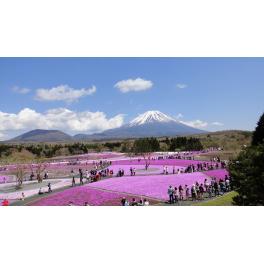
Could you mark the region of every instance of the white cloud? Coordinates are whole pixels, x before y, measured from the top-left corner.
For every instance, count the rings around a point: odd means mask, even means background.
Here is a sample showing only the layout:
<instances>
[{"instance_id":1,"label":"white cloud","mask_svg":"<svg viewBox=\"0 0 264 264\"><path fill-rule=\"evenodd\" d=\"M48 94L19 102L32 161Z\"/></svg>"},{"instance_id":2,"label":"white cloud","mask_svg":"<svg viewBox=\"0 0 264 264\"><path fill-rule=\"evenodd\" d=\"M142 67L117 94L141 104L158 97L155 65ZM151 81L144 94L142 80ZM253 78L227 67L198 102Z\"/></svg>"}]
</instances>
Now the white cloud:
<instances>
[{"instance_id":1,"label":"white cloud","mask_svg":"<svg viewBox=\"0 0 264 264\"><path fill-rule=\"evenodd\" d=\"M217 126L224 126L224 124L219 122L213 122L212 125Z\"/></svg>"},{"instance_id":2,"label":"white cloud","mask_svg":"<svg viewBox=\"0 0 264 264\"><path fill-rule=\"evenodd\" d=\"M179 89L184 89L188 87L187 84L181 83L179 83L175 86Z\"/></svg>"},{"instance_id":3,"label":"white cloud","mask_svg":"<svg viewBox=\"0 0 264 264\"><path fill-rule=\"evenodd\" d=\"M48 89L40 88L42 89L37 89L36 94L36 100L43 101L64 101L68 103L70 103L76 101L82 97L86 96L91 95L96 92L96 88L97 87L93 86L90 88L75 89L70 87L67 85L62 85Z\"/></svg>"},{"instance_id":4,"label":"white cloud","mask_svg":"<svg viewBox=\"0 0 264 264\"><path fill-rule=\"evenodd\" d=\"M198 118L197 120L189 121L182 121L180 122L184 124L195 128L200 128L198 129L204 128L208 126L208 123L200 120Z\"/></svg>"},{"instance_id":5,"label":"white cloud","mask_svg":"<svg viewBox=\"0 0 264 264\"><path fill-rule=\"evenodd\" d=\"M137 92L138 91L142 91L147 90L152 88L153 84L153 82L149 80L145 80L141 78L137 78L135 79L129 79L120 81L115 84L114 87L118 88L122 93L125 93L133 91Z\"/></svg>"},{"instance_id":6,"label":"white cloud","mask_svg":"<svg viewBox=\"0 0 264 264\"><path fill-rule=\"evenodd\" d=\"M77 133L75 132L91 133L100 132L105 130L114 128L119 127L123 124L124 120L124 115L119 114L111 118L106 117L105 113L101 112L93 112L87 111L81 112L77 112L64 108L51 109L46 112L42 113L37 112L34 110L29 108L25 108L16 114L14 113L5 113L0 111L0 132L3 133L15 131L28 131L34 129L57 129L62 130L69 133Z\"/></svg>"},{"instance_id":7,"label":"white cloud","mask_svg":"<svg viewBox=\"0 0 264 264\"><path fill-rule=\"evenodd\" d=\"M16 86L12 88L12 91L19 94L26 94L30 92L31 90L28 88L24 88Z\"/></svg>"},{"instance_id":8,"label":"white cloud","mask_svg":"<svg viewBox=\"0 0 264 264\"><path fill-rule=\"evenodd\" d=\"M5 134L1 133L0 134L0 141L3 140L5 140L7 138Z\"/></svg>"}]
</instances>

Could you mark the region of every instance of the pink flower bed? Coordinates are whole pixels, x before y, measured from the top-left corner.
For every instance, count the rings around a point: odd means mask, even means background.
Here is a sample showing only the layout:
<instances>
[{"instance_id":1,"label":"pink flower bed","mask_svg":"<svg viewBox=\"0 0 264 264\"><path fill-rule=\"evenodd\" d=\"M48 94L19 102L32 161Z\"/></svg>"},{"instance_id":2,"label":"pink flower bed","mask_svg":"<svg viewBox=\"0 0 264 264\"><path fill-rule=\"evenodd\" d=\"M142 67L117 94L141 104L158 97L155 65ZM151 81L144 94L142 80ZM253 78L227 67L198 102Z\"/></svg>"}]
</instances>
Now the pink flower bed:
<instances>
[{"instance_id":1,"label":"pink flower bed","mask_svg":"<svg viewBox=\"0 0 264 264\"><path fill-rule=\"evenodd\" d=\"M210 183L210 178L206 175L199 172L189 174L169 175L161 175L148 177L142 176L123 177L104 180L98 182L92 183L88 186L101 188L106 190L110 190L114 191L127 193L135 195L152 197L157 199L166 200L168 199L167 190L170 185L174 186L173 187L181 185L183 186L188 185L189 187L196 182L200 183L204 183L204 179L208 179Z\"/></svg>"},{"instance_id":2,"label":"pink flower bed","mask_svg":"<svg viewBox=\"0 0 264 264\"><path fill-rule=\"evenodd\" d=\"M217 181L220 181L218 180L223 179L224 181L226 174L229 178L229 172L225 169L221 169L219 170L212 170L204 172L205 175L206 173L206 175L211 177L216 178Z\"/></svg>"},{"instance_id":3,"label":"pink flower bed","mask_svg":"<svg viewBox=\"0 0 264 264\"><path fill-rule=\"evenodd\" d=\"M86 201L89 205L98 206L116 206L121 205L121 200L124 196L131 202L133 197L129 195L125 195L117 193L94 189L87 186L83 186L81 187L77 187L66 190L47 197L41 199L29 205L38 206L64 206L68 205L70 201L75 205L83 205ZM155 203L154 201L150 201L151 204Z\"/></svg>"},{"instance_id":4,"label":"pink flower bed","mask_svg":"<svg viewBox=\"0 0 264 264\"><path fill-rule=\"evenodd\" d=\"M49 163L47 161L46 165L51 168L58 169L62 169L74 166L85 166L90 165L94 162L93 161L97 162L100 160L115 159L119 159L123 157L124 155L123 153L113 152L103 152L99 153L91 153L80 155L71 156L67 157L63 160L54 161ZM1 169L12 170L16 169L17 165L15 164L8 164L10 165L0 166ZM80 164L74 165L68 165L68 164L71 160L75 160L79 158L78 163ZM31 166L36 167L36 164L25 164L25 166L30 170Z\"/></svg>"},{"instance_id":5,"label":"pink flower bed","mask_svg":"<svg viewBox=\"0 0 264 264\"><path fill-rule=\"evenodd\" d=\"M5 183L10 182L11 178L8 176L4 175L0 175L0 183Z\"/></svg>"}]
</instances>

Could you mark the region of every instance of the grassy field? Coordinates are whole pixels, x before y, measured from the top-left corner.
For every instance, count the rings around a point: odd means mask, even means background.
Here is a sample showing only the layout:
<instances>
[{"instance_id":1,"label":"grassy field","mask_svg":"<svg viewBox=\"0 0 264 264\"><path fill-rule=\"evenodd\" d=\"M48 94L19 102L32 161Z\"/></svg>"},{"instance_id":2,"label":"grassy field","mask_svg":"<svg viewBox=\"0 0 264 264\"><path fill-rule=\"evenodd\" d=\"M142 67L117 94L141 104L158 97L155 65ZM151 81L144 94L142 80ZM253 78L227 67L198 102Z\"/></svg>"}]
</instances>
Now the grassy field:
<instances>
[{"instance_id":1,"label":"grassy field","mask_svg":"<svg viewBox=\"0 0 264 264\"><path fill-rule=\"evenodd\" d=\"M250 145L252 138L252 132L247 131L231 130L229 131L223 131L207 133L206 134L194 135L193 136L200 139L202 144L203 144L204 148L207 148L213 146L220 147L224 148L225 151L240 151L243 146L246 145Z\"/></svg>"},{"instance_id":2,"label":"grassy field","mask_svg":"<svg viewBox=\"0 0 264 264\"><path fill-rule=\"evenodd\" d=\"M232 206L233 196L234 198L237 194L237 193L233 191L229 193L214 199L209 201L201 202L193 205L198 206Z\"/></svg>"}]
</instances>

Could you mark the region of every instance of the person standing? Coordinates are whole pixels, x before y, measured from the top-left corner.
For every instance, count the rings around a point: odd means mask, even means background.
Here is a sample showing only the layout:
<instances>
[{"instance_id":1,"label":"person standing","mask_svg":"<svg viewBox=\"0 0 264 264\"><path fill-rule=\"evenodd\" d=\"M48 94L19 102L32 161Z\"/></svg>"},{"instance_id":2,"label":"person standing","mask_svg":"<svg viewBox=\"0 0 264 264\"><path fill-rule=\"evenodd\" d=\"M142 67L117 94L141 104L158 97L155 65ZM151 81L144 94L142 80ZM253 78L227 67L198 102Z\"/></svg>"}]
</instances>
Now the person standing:
<instances>
[{"instance_id":1,"label":"person standing","mask_svg":"<svg viewBox=\"0 0 264 264\"><path fill-rule=\"evenodd\" d=\"M219 195L219 186L216 180L214 183L214 190L215 196Z\"/></svg>"},{"instance_id":2,"label":"person standing","mask_svg":"<svg viewBox=\"0 0 264 264\"><path fill-rule=\"evenodd\" d=\"M208 187L208 197L211 198L212 198L212 187L211 183Z\"/></svg>"},{"instance_id":3,"label":"person standing","mask_svg":"<svg viewBox=\"0 0 264 264\"><path fill-rule=\"evenodd\" d=\"M188 201L189 200L190 192L188 187L186 187L185 192L185 200Z\"/></svg>"},{"instance_id":4,"label":"person standing","mask_svg":"<svg viewBox=\"0 0 264 264\"><path fill-rule=\"evenodd\" d=\"M195 185L194 183L191 189L192 201L195 201L197 197L196 188L195 189Z\"/></svg>"},{"instance_id":5,"label":"person standing","mask_svg":"<svg viewBox=\"0 0 264 264\"><path fill-rule=\"evenodd\" d=\"M137 203L135 198L133 198L132 201L131 206L137 206L139 204Z\"/></svg>"},{"instance_id":6,"label":"person standing","mask_svg":"<svg viewBox=\"0 0 264 264\"><path fill-rule=\"evenodd\" d=\"M149 206L149 201L146 199L144 199L143 204L144 202L144 206Z\"/></svg>"},{"instance_id":7,"label":"person standing","mask_svg":"<svg viewBox=\"0 0 264 264\"><path fill-rule=\"evenodd\" d=\"M75 180L75 176L72 176L72 187L74 187L76 185Z\"/></svg>"},{"instance_id":8,"label":"person standing","mask_svg":"<svg viewBox=\"0 0 264 264\"><path fill-rule=\"evenodd\" d=\"M183 199L183 188L181 184L179 187L179 197L182 202Z\"/></svg>"},{"instance_id":9,"label":"person standing","mask_svg":"<svg viewBox=\"0 0 264 264\"><path fill-rule=\"evenodd\" d=\"M138 206L144 206L144 203L142 199L140 199L138 203Z\"/></svg>"},{"instance_id":10,"label":"person standing","mask_svg":"<svg viewBox=\"0 0 264 264\"><path fill-rule=\"evenodd\" d=\"M51 183L48 183L48 193L52 192L51 185Z\"/></svg>"},{"instance_id":11,"label":"person standing","mask_svg":"<svg viewBox=\"0 0 264 264\"><path fill-rule=\"evenodd\" d=\"M4 199L2 203L2 206L9 206L9 201L6 199Z\"/></svg>"},{"instance_id":12,"label":"person standing","mask_svg":"<svg viewBox=\"0 0 264 264\"><path fill-rule=\"evenodd\" d=\"M203 200L204 190L203 184L200 184L199 189L199 193L200 197L198 197L202 200Z\"/></svg>"},{"instance_id":13,"label":"person standing","mask_svg":"<svg viewBox=\"0 0 264 264\"><path fill-rule=\"evenodd\" d=\"M173 195L174 191L172 187L173 186L169 186L168 190L169 202L171 205L173 202Z\"/></svg>"},{"instance_id":14,"label":"person standing","mask_svg":"<svg viewBox=\"0 0 264 264\"><path fill-rule=\"evenodd\" d=\"M124 196L121 201L121 205L124 206L126 205L126 198Z\"/></svg>"},{"instance_id":15,"label":"person standing","mask_svg":"<svg viewBox=\"0 0 264 264\"><path fill-rule=\"evenodd\" d=\"M225 180L226 190L228 193L230 190L230 181L227 177Z\"/></svg>"},{"instance_id":16,"label":"person standing","mask_svg":"<svg viewBox=\"0 0 264 264\"><path fill-rule=\"evenodd\" d=\"M81 169L79 169L80 179L80 185L83 185L83 173Z\"/></svg>"},{"instance_id":17,"label":"person standing","mask_svg":"<svg viewBox=\"0 0 264 264\"><path fill-rule=\"evenodd\" d=\"M173 199L174 203L178 204L179 200L179 196L178 189L176 186L173 191Z\"/></svg>"},{"instance_id":18,"label":"person standing","mask_svg":"<svg viewBox=\"0 0 264 264\"><path fill-rule=\"evenodd\" d=\"M24 201L25 199L25 195L23 191L21 195L21 200Z\"/></svg>"}]
</instances>

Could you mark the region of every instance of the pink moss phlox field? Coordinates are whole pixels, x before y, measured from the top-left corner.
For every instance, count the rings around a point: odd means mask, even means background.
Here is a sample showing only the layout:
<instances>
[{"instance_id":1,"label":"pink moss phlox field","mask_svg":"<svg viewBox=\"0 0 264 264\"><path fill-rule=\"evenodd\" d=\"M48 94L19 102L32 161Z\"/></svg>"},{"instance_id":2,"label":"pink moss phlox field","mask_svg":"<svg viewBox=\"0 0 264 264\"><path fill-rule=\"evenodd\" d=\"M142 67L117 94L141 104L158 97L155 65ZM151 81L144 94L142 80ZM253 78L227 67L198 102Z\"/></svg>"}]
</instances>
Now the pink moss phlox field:
<instances>
[{"instance_id":1,"label":"pink moss phlox field","mask_svg":"<svg viewBox=\"0 0 264 264\"><path fill-rule=\"evenodd\" d=\"M67 206L71 201L75 205L83 206L86 201L89 205L96 206L103 206L101 205L110 206L116 206L121 205L121 198L126 197L131 203L133 196L110 192L90 188L87 186L83 186L81 187L76 187L63 191L41 199L29 205L38 206ZM150 201L151 204L155 203L154 201Z\"/></svg>"},{"instance_id":2,"label":"pink moss phlox field","mask_svg":"<svg viewBox=\"0 0 264 264\"><path fill-rule=\"evenodd\" d=\"M99 153L91 153L80 155L65 157L65 159L56 161L49 162L45 163L46 166L50 168L56 168L56 169L60 168L62 169L73 166L73 167L78 166L85 166L90 165L94 162L93 161L97 162L100 160L114 159L118 159L122 158L125 154L114 152L103 152ZM16 169L17 165L15 164L10 164L8 165L0 166L0 168L4 168L7 170L12 170ZM37 164L23 164L28 168L26 169L30 169L31 167L35 168ZM74 165L69 165L70 160L77 160L78 158L78 164Z\"/></svg>"},{"instance_id":3,"label":"pink moss phlox field","mask_svg":"<svg viewBox=\"0 0 264 264\"><path fill-rule=\"evenodd\" d=\"M221 169L217 170L212 170L204 172L205 175L206 173L206 175L211 177L216 178L217 181L222 180L220 179L224 180L226 175L227 176L229 177L229 172L225 169Z\"/></svg>"},{"instance_id":4,"label":"pink moss phlox field","mask_svg":"<svg viewBox=\"0 0 264 264\"><path fill-rule=\"evenodd\" d=\"M210 178L204 174L200 172L196 172L194 173L183 174L175 175L160 175L148 177L142 176L132 176L108 179L93 183L90 184L91 187L96 187L104 189L109 190L128 193L136 195L141 195L163 200L168 200L167 190L170 185L179 187L179 185L185 186L186 183L189 187L196 182L200 183L204 183L205 178L210 182Z\"/></svg>"}]
</instances>

